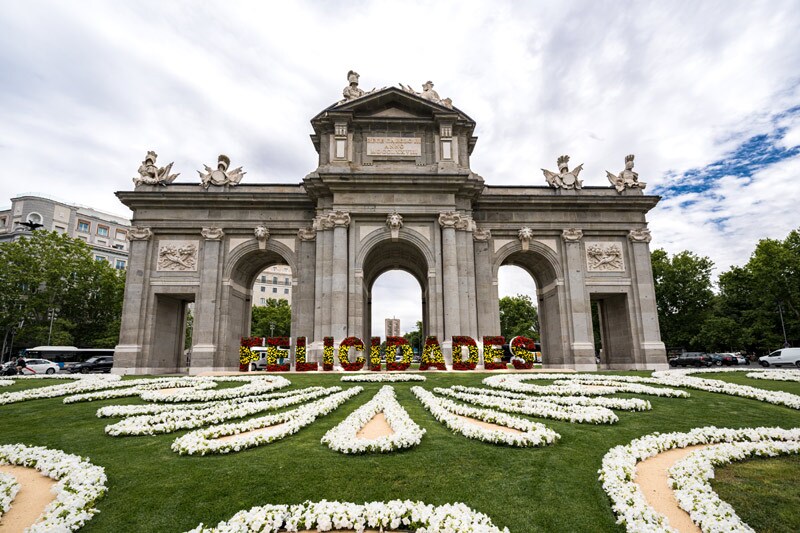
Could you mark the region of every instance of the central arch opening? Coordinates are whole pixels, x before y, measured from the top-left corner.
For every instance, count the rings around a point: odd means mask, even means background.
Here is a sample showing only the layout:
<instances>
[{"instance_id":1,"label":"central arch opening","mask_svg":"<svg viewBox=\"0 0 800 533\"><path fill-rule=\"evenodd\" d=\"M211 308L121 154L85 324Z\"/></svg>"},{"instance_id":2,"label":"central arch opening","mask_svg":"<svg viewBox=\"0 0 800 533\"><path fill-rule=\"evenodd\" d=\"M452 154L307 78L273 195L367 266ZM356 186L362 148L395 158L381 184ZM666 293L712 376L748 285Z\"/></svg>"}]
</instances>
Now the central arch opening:
<instances>
[{"instance_id":1,"label":"central arch opening","mask_svg":"<svg viewBox=\"0 0 800 533\"><path fill-rule=\"evenodd\" d=\"M432 329L429 318L430 292L430 285L428 281L428 261L422 251L413 243L401 239L395 240L386 239L374 245L366 255L363 262L363 294L364 324L363 333L365 341L372 336L379 336L385 341L387 334L387 319L399 318L399 337L410 332L418 331L416 347L412 341L412 349L420 350L420 344Z\"/></svg>"}]
</instances>

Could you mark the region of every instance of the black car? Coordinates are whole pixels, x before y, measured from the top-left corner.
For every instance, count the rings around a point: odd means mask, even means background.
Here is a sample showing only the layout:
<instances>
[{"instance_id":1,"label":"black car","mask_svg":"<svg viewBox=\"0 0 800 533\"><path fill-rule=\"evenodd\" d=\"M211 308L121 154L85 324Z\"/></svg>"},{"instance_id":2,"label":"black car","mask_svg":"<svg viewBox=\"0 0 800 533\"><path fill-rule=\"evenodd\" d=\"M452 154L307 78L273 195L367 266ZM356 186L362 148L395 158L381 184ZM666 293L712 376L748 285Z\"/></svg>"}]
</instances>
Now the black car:
<instances>
[{"instance_id":1,"label":"black car","mask_svg":"<svg viewBox=\"0 0 800 533\"><path fill-rule=\"evenodd\" d=\"M711 355L711 357L714 365L719 366L734 366L738 364L736 358L733 354L727 353L716 353Z\"/></svg>"},{"instance_id":2,"label":"black car","mask_svg":"<svg viewBox=\"0 0 800 533\"><path fill-rule=\"evenodd\" d=\"M714 363L710 355L700 352L686 352L670 360L669 363L671 367L675 367L682 366L680 367L692 366L697 367L706 366L710 366Z\"/></svg>"},{"instance_id":3,"label":"black car","mask_svg":"<svg viewBox=\"0 0 800 533\"><path fill-rule=\"evenodd\" d=\"M110 373L113 363L113 356L100 356L89 358L87 361L73 365L68 369L72 373L82 373L84 374L94 372L101 372Z\"/></svg>"}]
</instances>

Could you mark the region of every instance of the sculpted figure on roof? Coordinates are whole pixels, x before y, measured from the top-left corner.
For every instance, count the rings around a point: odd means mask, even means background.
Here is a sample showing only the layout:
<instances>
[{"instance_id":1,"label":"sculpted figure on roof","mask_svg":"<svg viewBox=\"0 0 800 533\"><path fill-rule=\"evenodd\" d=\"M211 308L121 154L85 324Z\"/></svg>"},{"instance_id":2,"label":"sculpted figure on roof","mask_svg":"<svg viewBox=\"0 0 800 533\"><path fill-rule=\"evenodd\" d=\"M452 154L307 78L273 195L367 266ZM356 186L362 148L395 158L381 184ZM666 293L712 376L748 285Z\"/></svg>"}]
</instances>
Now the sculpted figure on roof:
<instances>
[{"instance_id":1,"label":"sculpted figure on roof","mask_svg":"<svg viewBox=\"0 0 800 533\"><path fill-rule=\"evenodd\" d=\"M647 184L638 180L638 173L632 170L634 166L634 155L630 154L625 157L625 168L616 176L607 170L607 177L612 186L620 193L629 188L632 189L636 188L644 190Z\"/></svg>"}]
</instances>

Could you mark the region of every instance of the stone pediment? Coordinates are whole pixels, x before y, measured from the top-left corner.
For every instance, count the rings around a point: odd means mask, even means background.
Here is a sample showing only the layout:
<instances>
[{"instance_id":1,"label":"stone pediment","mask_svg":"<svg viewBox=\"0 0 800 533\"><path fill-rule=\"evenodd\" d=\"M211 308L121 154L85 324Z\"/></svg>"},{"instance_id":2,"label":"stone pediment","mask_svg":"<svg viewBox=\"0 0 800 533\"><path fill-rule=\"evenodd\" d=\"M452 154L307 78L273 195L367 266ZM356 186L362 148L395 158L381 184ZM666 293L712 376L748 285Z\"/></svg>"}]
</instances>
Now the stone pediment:
<instances>
[{"instance_id":1,"label":"stone pediment","mask_svg":"<svg viewBox=\"0 0 800 533\"><path fill-rule=\"evenodd\" d=\"M412 113L407 110L392 106L388 108L380 110L369 115L370 117L381 118L404 118L408 119L421 118L429 118L427 117L422 117L419 115Z\"/></svg>"}]
</instances>

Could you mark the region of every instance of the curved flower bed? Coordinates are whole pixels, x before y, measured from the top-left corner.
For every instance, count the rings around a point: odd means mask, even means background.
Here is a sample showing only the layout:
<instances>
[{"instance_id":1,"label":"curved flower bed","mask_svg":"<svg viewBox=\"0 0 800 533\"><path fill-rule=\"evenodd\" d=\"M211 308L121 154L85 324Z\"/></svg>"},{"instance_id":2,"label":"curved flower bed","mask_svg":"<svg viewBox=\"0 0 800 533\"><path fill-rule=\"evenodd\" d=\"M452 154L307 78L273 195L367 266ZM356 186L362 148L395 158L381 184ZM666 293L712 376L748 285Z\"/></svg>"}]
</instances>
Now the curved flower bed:
<instances>
[{"instance_id":1,"label":"curved flower bed","mask_svg":"<svg viewBox=\"0 0 800 533\"><path fill-rule=\"evenodd\" d=\"M789 430L778 428L750 428L740 429L718 428L712 426L694 429L685 433L652 434L634 440L628 445L613 447L603 458L601 468L598 472L603 488L612 501L612 508L617 518L617 523L624 525L628 531L674 531L668 524L666 518L658 513L648 504L635 482L636 464L643 460L673 448L681 448L697 444L732 443L740 442L757 443L764 441L800 441L800 428ZM727 521L730 517L727 513L717 514L712 512L705 521L709 524L719 523L720 529L713 527L707 530L733 531L737 529L727 527ZM688 489L690 495L683 497L685 501L692 501L692 490L693 481L686 481L685 469L677 470L675 474L680 481L673 477L677 484L685 485L684 490ZM686 509L695 521L696 509ZM700 468L696 461L690 468ZM703 471L698 470L698 475L704 475Z\"/></svg>"},{"instance_id":2,"label":"curved flower bed","mask_svg":"<svg viewBox=\"0 0 800 533\"><path fill-rule=\"evenodd\" d=\"M11 504L20 488L19 484L17 482L15 477L0 471L0 518L10 508Z\"/></svg>"},{"instance_id":3,"label":"curved flower bed","mask_svg":"<svg viewBox=\"0 0 800 533\"><path fill-rule=\"evenodd\" d=\"M70 383L64 383L56 385L33 388L21 391L9 392L0 394L0 405L15 403L23 401L57 397L111 388L127 387L145 383L152 380L131 380L122 382L120 376L114 375L108 376L92 376L77 379ZM26 375L25 379L30 379Z\"/></svg>"},{"instance_id":4,"label":"curved flower bed","mask_svg":"<svg viewBox=\"0 0 800 533\"><path fill-rule=\"evenodd\" d=\"M594 397L580 396L530 396L523 394L494 389L488 389L455 385L450 387L450 389L458 392L462 392L470 394L480 394L522 400L530 400L551 402L561 405L590 405L604 407L610 409L615 409L633 411L642 411L651 410L652 407L649 401L636 398L631 399L619 398Z\"/></svg>"},{"instance_id":5,"label":"curved flower bed","mask_svg":"<svg viewBox=\"0 0 800 533\"><path fill-rule=\"evenodd\" d=\"M252 419L242 422L214 426L191 432L176 439L172 445L172 450L182 455L205 455L211 453L231 453L258 446L282 439L297 432L304 427L314 422L317 418L325 415L336 409L349 399L362 391L362 387L354 387L287 412ZM278 425L274 431L242 435L233 440L226 441L216 440L222 437L236 435L241 433Z\"/></svg>"},{"instance_id":6,"label":"curved flower bed","mask_svg":"<svg viewBox=\"0 0 800 533\"><path fill-rule=\"evenodd\" d=\"M9 386L13 385L14 382L10 380L0 379L0 387Z\"/></svg>"},{"instance_id":7,"label":"curved flower bed","mask_svg":"<svg viewBox=\"0 0 800 533\"><path fill-rule=\"evenodd\" d=\"M474 532L489 533L509 533L507 528L501 529L494 525L489 517L473 510L462 503L458 503L435 506L419 502L396 500L385 502L371 502L360 504L322 500L318 502L307 502L295 505L266 505L241 511L225 522L221 522L213 527L207 527L202 524L188 533L210 533L258 531L265 533L276 533L280 531L314 530L323 531L347 529L358 531L366 529L422 531L432 533Z\"/></svg>"},{"instance_id":8,"label":"curved flower bed","mask_svg":"<svg viewBox=\"0 0 800 533\"><path fill-rule=\"evenodd\" d=\"M221 402L210 406L201 404L180 409L171 410L151 415L132 416L114 424L106 426L105 431L108 435L117 436L144 435L152 435L172 432L183 429L191 429L232 419L241 418L264 411L286 407L340 391L341 387L333 387L327 388L314 387L307 389L301 389L287 394L281 398L262 400Z\"/></svg>"},{"instance_id":9,"label":"curved flower bed","mask_svg":"<svg viewBox=\"0 0 800 533\"><path fill-rule=\"evenodd\" d=\"M550 402L533 399L526 400L501 398L480 394L472 394L460 392L451 389L435 388L434 392L484 407L495 408L508 412L512 412L545 418L568 421L575 423L593 423L597 424L604 423L613 424L620 419L609 409L597 406L561 405Z\"/></svg>"},{"instance_id":10,"label":"curved flower bed","mask_svg":"<svg viewBox=\"0 0 800 533\"><path fill-rule=\"evenodd\" d=\"M322 437L321 442L328 445L331 449L347 454L377 452L384 453L414 446L420 443L425 430L419 427L396 400L394 390L391 386L384 386L372 399L352 413L342 422L330 430ZM382 436L375 439L363 439L357 437L357 433L374 417L382 411L387 422L393 431L391 435Z\"/></svg>"},{"instance_id":11,"label":"curved flower bed","mask_svg":"<svg viewBox=\"0 0 800 533\"><path fill-rule=\"evenodd\" d=\"M450 400L439 398L421 387L416 386L411 388L412 392L435 418L453 431L466 437L496 444L503 444L520 447L534 447L555 443L561 435L541 424L488 409L479 409L458 404ZM514 433L485 428L478 425L464 420L457 415L519 430L523 433Z\"/></svg>"},{"instance_id":12,"label":"curved flower bed","mask_svg":"<svg viewBox=\"0 0 800 533\"><path fill-rule=\"evenodd\" d=\"M66 397L62 402L66 404L87 401L101 400L131 396L137 396L148 391L158 391L162 389L174 388L191 387L195 390L215 388L217 384L212 380L205 378L160 378L145 380L131 380L125 383L136 381L139 382L148 381L137 386L124 387L79 394Z\"/></svg>"},{"instance_id":13,"label":"curved flower bed","mask_svg":"<svg viewBox=\"0 0 800 533\"><path fill-rule=\"evenodd\" d=\"M423 382L427 380L424 376L413 374L366 374L364 375L350 375L341 377L341 381L346 382L407 382L416 381Z\"/></svg>"},{"instance_id":14,"label":"curved flower bed","mask_svg":"<svg viewBox=\"0 0 800 533\"><path fill-rule=\"evenodd\" d=\"M634 376L602 376L586 374L538 374L534 376L527 375L523 376L511 375L494 376L483 379L482 383L491 387L509 391L542 395L575 396L599 396L626 392L652 395L664 397L689 397L689 394L681 390L659 387L652 387L615 378L636 377ZM527 380L558 380L551 385L536 385L523 382Z\"/></svg>"},{"instance_id":15,"label":"curved flower bed","mask_svg":"<svg viewBox=\"0 0 800 533\"><path fill-rule=\"evenodd\" d=\"M58 481L53 490L56 494L55 500L46 507L38 522L27 529L26 532L37 533L77 530L98 512L93 506L98 499L107 491L106 483L107 479L103 468L92 464L87 459L58 450L20 444L0 445L0 464L9 464L34 468L46 476Z\"/></svg>"},{"instance_id":16,"label":"curved flower bed","mask_svg":"<svg viewBox=\"0 0 800 533\"><path fill-rule=\"evenodd\" d=\"M290 386L290 381L280 376L248 377L248 383L240 387L217 390L204 390L197 388L168 395L164 395L155 390L145 391L140 394L141 399L148 401L178 402L207 401L247 397L261 394Z\"/></svg>"},{"instance_id":17,"label":"curved flower bed","mask_svg":"<svg viewBox=\"0 0 800 533\"><path fill-rule=\"evenodd\" d=\"M771 370L751 371L746 374L746 377L756 379L766 380L785 381L800 382L800 370L777 369L775 370Z\"/></svg>"}]
</instances>

